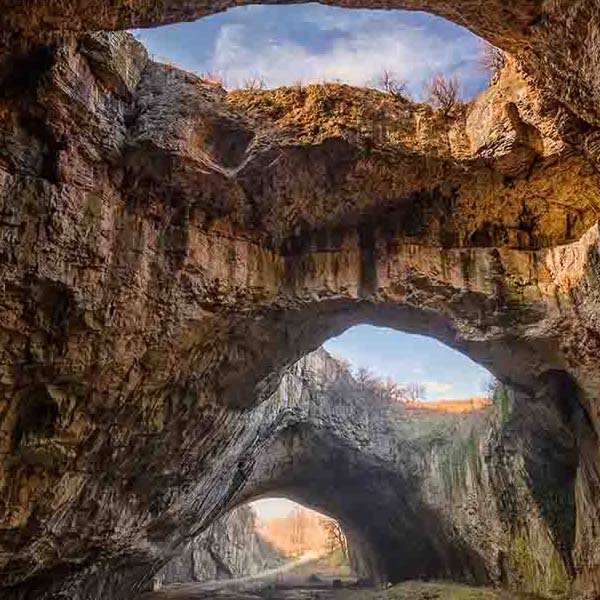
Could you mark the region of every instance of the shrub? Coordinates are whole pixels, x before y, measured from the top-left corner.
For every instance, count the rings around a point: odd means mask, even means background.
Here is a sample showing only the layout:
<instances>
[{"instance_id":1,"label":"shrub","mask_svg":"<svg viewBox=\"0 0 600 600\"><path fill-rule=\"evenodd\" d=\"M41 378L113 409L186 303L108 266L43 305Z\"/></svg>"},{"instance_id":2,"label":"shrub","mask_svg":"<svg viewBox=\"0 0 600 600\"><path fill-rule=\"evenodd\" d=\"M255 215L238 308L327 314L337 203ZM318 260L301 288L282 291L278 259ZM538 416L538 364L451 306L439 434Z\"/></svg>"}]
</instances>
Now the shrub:
<instances>
[{"instance_id":1,"label":"shrub","mask_svg":"<svg viewBox=\"0 0 600 600\"><path fill-rule=\"evenodd\" d=\"M448 116L459 100L460 90L460 82L456 76L451 77L441 74L436 74L429 79L425 86L425 96L427 100L433 107L441 110L445 116Z\"/></svg>"},{"instance_id":2,"label":"shrub","mask_svg":"<svg viewBox=\"0 0 600 600\"><path fill-rule=\"evenodd\" d=\"M377 87L390 94L397 97L407 99L407 81L397 78L390 70L383 70L377 81Z\"/></svg>"},{"instance_id":3,"label":"shrub","mask_svg":"<svg viewBox=\"0 0 600 600\"><path fill-rule=\"evenodd\" d=\"M256 76L248 78L244 81L243 89L248 90L263 90L266 86L264 78L259 76Z\"/></svg>"}]
</instances>

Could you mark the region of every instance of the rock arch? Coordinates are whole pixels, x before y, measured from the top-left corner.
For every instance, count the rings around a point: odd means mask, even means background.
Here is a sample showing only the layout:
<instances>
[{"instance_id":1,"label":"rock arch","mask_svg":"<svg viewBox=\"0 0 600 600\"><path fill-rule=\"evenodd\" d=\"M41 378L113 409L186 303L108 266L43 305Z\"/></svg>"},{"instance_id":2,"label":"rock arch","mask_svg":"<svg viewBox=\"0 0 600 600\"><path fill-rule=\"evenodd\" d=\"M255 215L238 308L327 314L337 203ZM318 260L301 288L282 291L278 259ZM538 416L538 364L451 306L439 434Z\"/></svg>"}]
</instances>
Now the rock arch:
<instances>
[{"instance_id":1,"label":"rock arch","mask_svg":"<svg viewBox=\"0 0 600 600\"><path fill-rule=\"evenodd\" d=\"M223 511L261 496L283 495L336 517L348 535L353 562L359 578L380 581L396 581L413 578L450 578L480 583L516 584L532 592L555 594L568 587L573 576L573 498L578 457L574 442L578 434L576 423L580 409L575 401L569 404L568 383L557 374L547 377L546 387L532 407L520 414L520 403L500 418L493 408L464 415L428 413L391 403L374 388L362 388L348 373L344 367L321 350L307 356L285 372L276 392L259 406L244 410L244 420L255 436L238 456L237 475L241 484L229 503L221 505ZM536 567L522 563L521 551L536 554Z\"/></svg>"},{"instance_id":2,"label":"rock arch","mask_svg":"<svg viewBox=\"0 0 600 600\"><path fill-rule=\"evenodd\" d=\"M500 3L488 1L489 11L465 1L463 22L514 53L515 59L485 94L446 120L425 106L400 103L378 93L338 86L227 95L187 73L151 62L134 39L122 33L80 34L83 30L155 23L200 15L179 3L163 3L161 12L144 12L145 5L36 4L24 22L21 4L3 10L7 45L23 39L42 44L22 57L4 56L1 238L2 316L2 517L0 586L17 598L29 593L123 596L163 561L183 531L198 531L241 492L252 466L242 458L257 436L244 422L245 411L275 391L284 369L331 334L359 321L377 323L432 335L473 357L515 388L521 406L532 408L547 388L546 379L570 382L560 393L586 409L567 427L573 447L578 527L572 555L578 583L586 592L598 591L596 546L590 536L597 522L598 357L600 353L596 102L594 60L578 25L583 19L592 38L598 23L595 2ZM52 407L52 425L14 445L23 399L35 391ZM402 6L435 10L459 20L454 8L435 2ZM11 79L23 59L35 77ZM563 52L570 40L579 52ZM257 412L267 425L270 414Z\"/></svg>"}]
</instances>

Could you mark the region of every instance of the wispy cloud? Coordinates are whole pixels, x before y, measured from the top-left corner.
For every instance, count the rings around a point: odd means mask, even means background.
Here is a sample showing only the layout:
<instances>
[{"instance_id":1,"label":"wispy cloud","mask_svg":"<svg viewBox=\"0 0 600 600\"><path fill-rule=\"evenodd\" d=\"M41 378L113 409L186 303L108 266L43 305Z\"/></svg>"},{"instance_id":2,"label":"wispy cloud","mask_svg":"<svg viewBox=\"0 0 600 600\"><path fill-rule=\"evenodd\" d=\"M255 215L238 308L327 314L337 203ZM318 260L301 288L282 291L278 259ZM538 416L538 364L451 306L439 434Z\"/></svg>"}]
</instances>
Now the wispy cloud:
<instances>
[{"instance_id":1,"label":"wispy cloud","mask_svg":"<svg viewBox=\"0 0 600 600\"><path fill-rule=\"evenodd\" d=\"M428 393L438 394L442 394L450 392L453 390L454 386L453 384L447 382L435 381L430 381L424 383L426 389Z\"/></svg>"},{"instance_id":2,"label":"wispy cloud","mask_svg":"<svg viewBox=\"0 0 600 600\"><path fill-rule=\"evenodd\" d=\"M167 28L138 32L141 38L158 57L173 57L174 62L188 69L219 72L231 87L241 86L248 77L262 76L269 87L294 84L297 80L305 83L337 80L354 85L371 85L384 69L391 70L399 78L406 80L413 95L419 96L424 81L433 73L439 71L460 76L468 94L482 87L485 78L476 66L479 47L479 39L464 29L433 16L401 11L379 11L351 10L310 4L284 7L266 6L251 6L234 9L187 26L176 25L171 36Z\"/></svg>"}]
</instances>

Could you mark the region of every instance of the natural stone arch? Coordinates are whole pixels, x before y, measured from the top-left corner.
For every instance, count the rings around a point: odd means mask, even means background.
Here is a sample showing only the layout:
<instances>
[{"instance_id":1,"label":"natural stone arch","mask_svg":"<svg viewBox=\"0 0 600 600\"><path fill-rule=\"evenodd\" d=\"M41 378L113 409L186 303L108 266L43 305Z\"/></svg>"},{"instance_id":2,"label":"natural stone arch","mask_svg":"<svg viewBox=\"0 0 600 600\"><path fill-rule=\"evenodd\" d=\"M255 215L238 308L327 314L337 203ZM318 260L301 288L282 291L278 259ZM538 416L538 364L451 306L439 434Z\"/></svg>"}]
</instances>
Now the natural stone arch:
<instances>
[{"instance_id":1,"label":"natural stone arch","mask_svg":"<svg viewBox=\"0 0 600 600\"><path fill-rule=\"evenodd\" d=\"M109 590L117 596L159 564L180 536L205 526L240 491L248 465L242 459L254 439L237 407L252 405L274 390L282 369L331 334L360 320L431 334L476 358L518 389L528 403L547 371L568 371L577 385L568 391L583 403L598 428L598 253L594 132L513 71L507 71L484 97L464 107L450 124L425 107L395 104L380 95L339 86L311 88L301 100L293 91L227 96L188 74L149 62L142 49L126 35L95 35L29 56L37 76L4 100L8 153L2 157L3 198L8 216L2 223L2 279L4 288L3 413L4 585L15 585L8 594L49 593L48 577L56 589ZM579 534L582 548L598 519L594 498L598 446L587 433L578 443L578 509L586 526ZM326 116L330 106L358 107L371 103L381 110L365 115L368 123L395 125L382 138ZM32 436L19 436L19 409L41 396L51 419ZM594 546L591 542L576 566L589 591L598 587L593 578ZM317 131L302 130L291 116L300 101L315 109L300 113ZM215 134L236 143L232 154L213 142ZM108 558L100 565L84 560L101 549ZM261 100L280 101L270 116ZM39 128L23 129L19 123L32 118ZM257 412L254 417L269 424L269 414Z\"/></svg>"},{"instance_id":2,"label":"natural stone arch","mask_svg":"<svg viewBox=\"0 0 600 600\"><path fill-rule=\"evenodd\" d=\"M527 526L534 532L536 560L555 571L538 573L536 583L520 581L524 590L556 593L551 577L562 572L563 586L573 578L574 541L572 503L578 458L573 442L586 436L575 424L580 410L569 389L550 377L528 411L521 411L525 397L515 407L517 412L500 427L491 413L475 413L457 418L445 414L422 422L408 410L360 390L341 365L321 351L308 356L285 373L276 393L256 408L245 409L243 416L250 429L262 422L251 445L241 455L244 462L237 465L238 488L228 504L220 505L223 511L261 496L284 495L338 519L349 536L356 572L362 578L397 581L417 577L450 578L482 583L512 583L504 578L529 576L510 572L514 543L523 549L523 530L515 534L507 523L520 520L523 512L533 518ZM505 503L508 497L520 507L517 512ZM525 479L517 466L524 459ZM502 427L512 431L503 442Z\"/></svg>"}]
</instances>

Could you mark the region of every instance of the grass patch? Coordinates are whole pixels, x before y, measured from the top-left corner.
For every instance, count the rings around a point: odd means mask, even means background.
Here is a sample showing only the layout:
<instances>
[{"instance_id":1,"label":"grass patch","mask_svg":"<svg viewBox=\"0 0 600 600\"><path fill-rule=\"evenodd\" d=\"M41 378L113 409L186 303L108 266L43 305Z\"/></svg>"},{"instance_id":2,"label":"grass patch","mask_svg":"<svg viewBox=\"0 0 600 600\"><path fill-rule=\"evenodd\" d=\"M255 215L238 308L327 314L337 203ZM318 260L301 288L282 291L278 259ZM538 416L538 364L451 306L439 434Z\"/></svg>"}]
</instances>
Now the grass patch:
<instances>
[{"instance_id":1,"label":"grass patch","mask_svg":"<svg viewBox=\"0 0 600 600\"><path fill-rule=\"evenodd\" d=\"M527 598L534 600L533 598L489 588L472 587L459 584L427 582L405 582L383 590L355 590L343 592L336 596L336 600L523 600Z\"/></svg>"}]
</instances>

